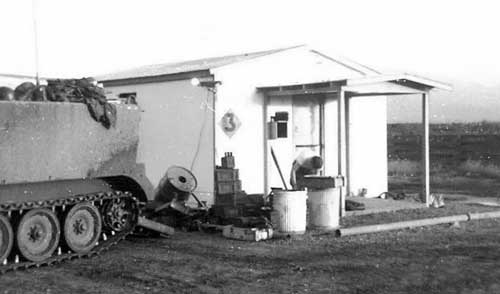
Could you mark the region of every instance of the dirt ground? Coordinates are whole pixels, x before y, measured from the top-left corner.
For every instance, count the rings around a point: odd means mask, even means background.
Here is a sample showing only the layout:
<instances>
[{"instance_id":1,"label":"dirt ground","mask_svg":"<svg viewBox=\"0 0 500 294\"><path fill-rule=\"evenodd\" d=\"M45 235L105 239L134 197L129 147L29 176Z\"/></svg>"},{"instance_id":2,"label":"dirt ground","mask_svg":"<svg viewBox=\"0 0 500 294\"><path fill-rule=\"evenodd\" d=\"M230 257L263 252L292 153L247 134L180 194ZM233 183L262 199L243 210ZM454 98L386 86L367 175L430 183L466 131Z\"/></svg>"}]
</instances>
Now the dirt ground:
<instances>
[{"instance_id":1,"label":"dirt ground","mask_svg":"<svg viewBox=\"0 0 500 294\"><path fill-rule=\"evenodd\" d=\"M465 223L458 227L446 225L357 236L337 238L331 234L315 231L293 239L278 239L256 243L224 239L220 234L190 233L177 233L169 238L131 238L121 243L103 255L89 259L71 261L55 266L8 273L0 277L1 293L500 293L500 220L482 220ZM446 215L470 211L493 210L487 207L451 203L444 209L432 209L361 216L343 219L343 223L348 226L418 218L435 215Z\"/></svg>"}]
</instances>

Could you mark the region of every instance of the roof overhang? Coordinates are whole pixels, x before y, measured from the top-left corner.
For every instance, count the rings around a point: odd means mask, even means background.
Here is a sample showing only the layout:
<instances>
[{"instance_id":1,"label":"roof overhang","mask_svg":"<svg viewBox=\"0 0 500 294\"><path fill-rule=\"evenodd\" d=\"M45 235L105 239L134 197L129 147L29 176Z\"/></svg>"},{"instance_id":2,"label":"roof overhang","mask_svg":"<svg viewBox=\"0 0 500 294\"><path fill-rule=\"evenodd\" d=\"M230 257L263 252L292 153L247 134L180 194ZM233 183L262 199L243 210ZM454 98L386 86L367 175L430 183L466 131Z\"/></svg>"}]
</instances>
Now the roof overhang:
<instances>
[{"instance_id":1,"label":"roof overhang","mask_svg":"<svg viewBox=\"0 0 500 294\"><path fill-rule=\"evenodd\" d=\"M201 70L197 71L193 71L180 73L160 75L139 77L122 79L98 80L101 83L106 87L113 87L118 86L142 84L153 83L174 81L185 80L189 80L193 78L208 78L213 77L209 70Z\"/></svg>"},{"instance_id":2,"label":"roof overhang","mask_svg":"<svg viewBox=\"0 0 500 294\"><path fill-rule=\"evenodd\" d=\"M452 86L421 77L407 74L400 74L398 75L377 75L359 78L313 83L275 86L259 87L258 90L265 93L269 96L290 96L297 95L318 94L335 93L341 91L345 92L351 96L379 96L396 95L419 94L427 92L435 88L445 90L451 90Z\"/></svg>"},{"instance_id":3,"label":"roof overhang","mask_svg":"<svg viewBox=\"0 0 500 294\"><path fill-rule=\"evenodd\" d=\"M385 74L362 77L362 78L351 79L347 80L347 86L353 86L374 84L378 83L391 82L406 86L411 87L429 90L435 88L449 91L453 89L450 85L426 78L414 75L405 73L401 74L391 74L387 75Z\"/></svg>"}]
</instances>

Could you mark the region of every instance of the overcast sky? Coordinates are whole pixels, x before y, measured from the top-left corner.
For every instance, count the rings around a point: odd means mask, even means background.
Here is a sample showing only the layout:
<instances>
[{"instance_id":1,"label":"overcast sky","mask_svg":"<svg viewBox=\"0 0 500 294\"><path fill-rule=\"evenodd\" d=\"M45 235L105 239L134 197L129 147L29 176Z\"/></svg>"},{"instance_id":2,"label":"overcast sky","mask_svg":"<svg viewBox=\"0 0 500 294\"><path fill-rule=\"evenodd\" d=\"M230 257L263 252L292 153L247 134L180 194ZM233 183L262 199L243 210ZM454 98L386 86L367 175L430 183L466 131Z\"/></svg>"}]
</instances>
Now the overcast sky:
<instances>
[{"instance_id":1,"label":"overcast sky","mask_svg":"<svg viewBox=\"0 0 500 294\"><path fill-rule=\"evenodd\" d=\"M38 25L40 66L41 75L53 77L77 77L109 72L133 66L263 50L299 44L307 44L327 54L339 54L364 64L387 71L405 71L424 75L438 79L462 79L489 85L500 84L500 22L498 1L429 1L425 0L413 1L270 1L232 1L98 0L35 0L35 13ZM33 0L1 0L0 5L0 27L2 38L0 49L0 73L32 74L34 70L34 47L32 9Z\"/></svg>"}]
</instances>

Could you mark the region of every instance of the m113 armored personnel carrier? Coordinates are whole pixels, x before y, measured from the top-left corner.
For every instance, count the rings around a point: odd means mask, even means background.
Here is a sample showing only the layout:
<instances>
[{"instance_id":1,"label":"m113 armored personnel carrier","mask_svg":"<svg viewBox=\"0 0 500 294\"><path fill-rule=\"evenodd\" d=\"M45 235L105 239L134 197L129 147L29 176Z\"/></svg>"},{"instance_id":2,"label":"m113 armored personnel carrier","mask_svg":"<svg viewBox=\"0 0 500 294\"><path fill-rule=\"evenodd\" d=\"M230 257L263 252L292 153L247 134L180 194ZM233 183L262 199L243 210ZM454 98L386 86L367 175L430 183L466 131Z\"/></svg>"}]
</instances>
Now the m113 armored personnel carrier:
<instances>
[{"instance_id":1,"label":"m113 armored personnel carrier","mask_svg":"<svg viewBox=\"0 0 500 294\"><path fill-rule=\"evenodd\" d=\"M63 98L58 101L28 101L0 101L0 273L21 268L52 264L65 260L98 254L131 233L137 223L140 212L139 205L158 196L163 203L172 199L167 190L191 192L196 186L196 180L190 172L181 168L174 169L169 178L160 182L160 188L154 188L145 175L144 166L136 162L139 137L140 110L137 105L129 104L108 105L105 99L91 100L84 92L79 94L82 103L74 103ZM106 110L112 114L111 123L107 125L96 121Z\"/></svg>"}]
</instances>

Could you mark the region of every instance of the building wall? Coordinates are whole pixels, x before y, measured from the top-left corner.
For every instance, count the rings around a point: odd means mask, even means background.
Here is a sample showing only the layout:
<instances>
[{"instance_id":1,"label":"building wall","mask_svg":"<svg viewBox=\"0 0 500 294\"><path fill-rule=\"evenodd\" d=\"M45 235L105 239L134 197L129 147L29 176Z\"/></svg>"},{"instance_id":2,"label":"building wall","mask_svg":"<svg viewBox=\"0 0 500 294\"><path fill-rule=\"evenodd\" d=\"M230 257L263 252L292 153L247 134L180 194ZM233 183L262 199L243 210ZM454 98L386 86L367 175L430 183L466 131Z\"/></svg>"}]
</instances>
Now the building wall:
<instances>
[{"instance_id":1,"label":"building wall","mask_svg":"<svg viewBox=\"0 0 500 294\"><path fill-rule=\"evenodd\" d=\"M273 145L287 183L295 154L292 142L281 139L268 141L268 149L264 151L265 140L264 135L265 123L275 111L287 111L292 115L291 97L274 98L270 100L266 118L264 114L265 96L257 91L257 87L308 83L358 77L362 75L305 49L294 49L275 54L212 69L215 80L223 82L217 88L214 112L208 110L202 106L202 101L208 97L210 105L214 98L203 88L191 86L188 80L171 82L124 86L109 88L109 97L124 92L137 92L138 102L145 112L142 117L138 160L146 163L146 174L156 185L168 166L175 164L189 167L194 156L203 120L207 123L203 129L200 152L193 170L199 181L198 193L209 203L213 203L213 174L214 164L220 164L220 158L226 152L232 152L236 160L236 167L240 169L240 177L243 189L248 193L268 193L268 187L282 187L281 181L268 150ZM351 103L351 178L352 192L366 187L370 196L387 190L386 116L384 99L354 98ZM334 94L326 98L324 108L325 118L325 175L337 176L337 99ZM227 111L232 111L241 123L239 129L230 137L225 134L220 126L221 119ZM292 130L289 125L289 139ZM267 168L264 161L267 156ZM269 176L265 175L266 168Z\"/></svg>"},{"instance_id":2,"label":"building wall","mask_svg":"<svg viewBox=\"0 0 500 294\"><path fill-rule=\"evenodd\" d=\"M268 112L266 122L269 122L276 112L287 112L289 116L288 123L287 134L287 138L279 138L272 140L268 140L268 145L267 150L269 158L267 165L268 175L268 187L273 188L284 188L277 168L271 156L271 147L273 148L278 162L282 171L286 183L290 188L289 180L290 176L290 172L295 154L293 138L293 127L292 123L294 119L292 96L285 96L283 97L272 97L269 99Z\"/></svg>"},{"instance_id":3,"label":"building wall","mask_svg":"<svg viewBox=\"0 0 500 294\"><path fill-rule=\"evenodd\" d=\"M117 97L119 93L137 92L137 102L142 110L141 120L139 128L139 141L137 161L145 164L145 173L155 188L168 168L173 165L181 166L192 170L198 181L198 187L195 192L198 197L209 204L213 204L214 188L214 144L213 121L213 94L205 88L192 86L189 80L152 83L110 87L105 88L108 98Z\"/></svg>"},{"instance_id":4,"label":"building wall","mask_svg":"<svg viewBox=\"0 0 500 294\"><path fill-rule=\"evenodd\" d=\"M341 76L355 77L361 74L344 69L337 64L309 52L301 50L286 52L226 66L213 70L214 78L222 82L218 89L216 101L216 158L218 163L224 152L232 152L236 157L236 164L239 169L244 190L248 193L269 193L265 187L264 158L267 156L267 168L269 176L266 187L282 187L280 178L272 160L269 148L273 146L285 178L288 183L290 169L295 155L292 141L283 139L269 141L267 155L264 153L264 123L277 111L287 111L292 115L292 105L290 97L272 98L269 102L266 118L264 120L264 96L256 91L256 87L318 82L337 79ZM385 99L361 99L351 102L352 120L352 147L351 154L353 159L352 180L353 192L363 187L367 188L370 195L387 190L386 120ZM327 97L325 104L325 175L338 176L337 163L337 99L334 95ZM228 110L232 110L241 121L241 127L232 138L225 135L217 123ZM291 126L289 126L289 139L291 132Z\"/></svg>"},{"instance_id":5,"label":"building wall","mask_svg":"<svg viewBox=\"0 0 500 294\"><path fill-rule=\"evenodd\" d=\"M328 95L325 101L324 111L325 113L325 137L324 141L325 145L325 154L324 167L325 175L334 176L339 175L338 166L338 108L337 97L334 93L333 95Z\"/></svg>"},{"instance_id":6,"label":"building wall","mask_svg":"<svg viewBox=\"0 0 500 294\"><path fill-rule=\"evenodd\" d=\"M263 108L264 98L262 94L256 92L252 77L246 74L228 72L218 72L215 75L216 80L222 80L222 85L218 86L216 99L215 130L215 140L216 144L215 153L216 163L220 166L220 158L227 152L232 152L235 157L236 166L240 171L240 178L242 181L242 188L248 193L264 193L264 164L263 139L264 135L263 122ZM221 128L220 123L222 118L227 111L232 111L242 124L232 137L227 136Z\"/></svg>"},{"instance_id":7,"label":"building wall","mask_svg":"<svg viewBox=\"0 0 500 294\"><path fill-rule=\"evenodd\" d=\"M348 109L349 123L350 185L350 192L356 195L361 195L364 188L366 191L366 197L376 197L388 190L387 169L387 116L386 97L382 96L373 96L371 97L355 97L349 98L349 105Z\"/></svg>"}]
</instances>

